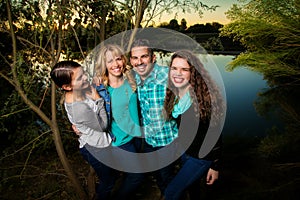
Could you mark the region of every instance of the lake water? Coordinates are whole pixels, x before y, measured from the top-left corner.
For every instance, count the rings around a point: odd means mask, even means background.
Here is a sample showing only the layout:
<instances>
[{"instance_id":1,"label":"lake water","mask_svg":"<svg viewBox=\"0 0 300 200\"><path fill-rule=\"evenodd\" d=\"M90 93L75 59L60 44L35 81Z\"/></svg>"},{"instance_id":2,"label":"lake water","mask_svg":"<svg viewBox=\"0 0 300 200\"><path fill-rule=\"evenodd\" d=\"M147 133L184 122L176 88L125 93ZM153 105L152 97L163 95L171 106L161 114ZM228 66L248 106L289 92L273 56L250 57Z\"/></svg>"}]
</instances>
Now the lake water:
<instances>
[{"instance_id":1,"label":"lake water","mask_svg":"<svg viewBox=\"0 0 300 200\"><path fill-rule=\"evenodd\" d=\"M254 72L241 67L231 72L225 70L225 66L234 59L234 56L226 55L206 55L202 61L205 66L214 66L213 68L212 74L224 84L227 103L227 110L224 127L223 128L223 135L255 136L263 136L266 134L266 130L270 128L277 123L275 119L267 119L258 115L254 106L254 102L259 98L258 93L268 88L266 82L260 74ZM158 63L168 64L168 58L164 58L163 60L158 59Z\"/></svg>"},{"instance_id":2,"label":"lake water","mask_svg":"<svg viewBox=\"0 0 300 200\"><path fill-rule=\"evenodd\" d=\"M224 135L232 134L257 136L261 136L265 135L266 130L276 124L276 120L268 120L265 118L258 115L256 111L254 106L254 102L259 98L258 93L268 88L266 82L260 74L254 72L241 67L242 68L238 68L231 72L226 71L225 67L228 63L234 59L234 56L212 55L212 59L215 63L219 70L223 80L225 88L227 100L227 113L223 130Z\"/></svg>"}]
</instances>

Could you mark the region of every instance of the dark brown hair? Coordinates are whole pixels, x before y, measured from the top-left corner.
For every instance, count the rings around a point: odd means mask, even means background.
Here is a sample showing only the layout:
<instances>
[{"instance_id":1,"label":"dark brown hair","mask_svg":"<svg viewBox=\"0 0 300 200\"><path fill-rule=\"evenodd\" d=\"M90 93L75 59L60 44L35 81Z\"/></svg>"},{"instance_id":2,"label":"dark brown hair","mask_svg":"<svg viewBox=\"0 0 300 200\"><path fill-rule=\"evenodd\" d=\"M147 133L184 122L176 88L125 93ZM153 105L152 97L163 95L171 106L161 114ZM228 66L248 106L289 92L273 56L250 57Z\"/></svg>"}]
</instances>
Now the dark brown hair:
<instances>
[{"instance_id":1,"label":"dark brown hair","mask_svg":"<svg viewBox=\"0 0 300 200\"><path fill-rule=\"evenodd\" d=\"M190 94L192 99L195 112L198 117L200 114L200 119L204 122L208 122L211 118L212 110L212 106L216 106L217 109L219 109L218 105L218 101L217 99L222 97L215 83L211 78L209 74L203 65L198 57L188 50L181 50L174 53L171 58L170 66L172 66L172 61L176 58L181 58L186 60L190 67L191 77L189 81L190 85L191 85L190 90ZM174 86L172 82L169 77L168 86L165 99L164 106L166 112L167 118L171 118L173 109L178 100L177 100L176 96L178 96L178 89Z\"/></svg>"},{"instance_id":2,"label":"dark brown hair","mask_svg":"<svg viewBox=\"0 0 300 200\"><path fill-rule=\"evenodd\" d=\"M53 68L50 73L50 75L52 79L57 86L61 88L63 85L67 85L71 84L73 72L73 68L74 69L82 66L78 63L73 61L60 61L62 62L58 62Z\"/></svg>"},{"instance_id":3,"label":"dark brown hair","mask_svg":"<svg viewBox=\"0 0 300 200\"><path fill-rule=\"evenodd\" d=\"M132 44L130 50L129 55L131 58L131 52L132 48L137 47L147 47L148 51L150 57L152 57L153 54L153 50L150 46L150 44L148 40L146 39L137 39L135 40L134 40Z\"/></svg>"}]
</instances>

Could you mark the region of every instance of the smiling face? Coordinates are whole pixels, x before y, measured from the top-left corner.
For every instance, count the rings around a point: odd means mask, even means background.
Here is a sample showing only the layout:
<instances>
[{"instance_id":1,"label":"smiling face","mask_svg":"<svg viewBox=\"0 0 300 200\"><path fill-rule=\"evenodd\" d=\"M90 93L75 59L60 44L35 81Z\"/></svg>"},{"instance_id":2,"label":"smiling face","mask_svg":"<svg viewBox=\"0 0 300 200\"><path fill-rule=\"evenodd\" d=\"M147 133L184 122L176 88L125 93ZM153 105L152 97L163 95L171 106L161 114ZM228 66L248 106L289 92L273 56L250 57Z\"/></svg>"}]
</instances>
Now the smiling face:
<instances>
[{"instance_id":1,"label":"smiling face","mask_svg":"<svg viewBox=\"0 0 300 200\"><path fill-rule=\"evenodd\" d=\"M134 69L141 78L143 80L145 80L151 72L153 68L155 60L155 54L151 55L148 49L148 47L144 46L138 46L140 47L135 47L131 49L130 63L134 68Z\"/></svg>"},{"instance_id":2,"label":"smiling face","mask_svg":"<svg viewBox=\"0 0 300 200\"><path fill-rule=\"evenodd\" d=\"M90 86L87 75L82 68L83 67L78 67L74 69L73 68L73 73L72 77L71 86L74 91L80 91L89 87Z\"/></svg>"},{"instance_id":3,"label":"smiling face","mask_svg":"<svg viewBox=\"0 0 300 200\"><path fill-rule=\"evenodd\" d=\"M114 52L108 51L107 51L105 55L105 62L109 77L118 77L122 76L122 74L124 66L124 62L121 55L117 56L112 53Z\"/></svg>"},{"instance_id":4,"label":"smiling face","mask_svg":"<svg viewBox=\"0 0 300 200\"><path fill-rule=\"evenodd\" d=\"M173 59L170 68L169 77L174 86L179 89L179 93L185 93L188 89L190 86L189 82L191 77L190 66L187 61L188 60L181 58L177 57Z\"/></svg>"}]
</instances>

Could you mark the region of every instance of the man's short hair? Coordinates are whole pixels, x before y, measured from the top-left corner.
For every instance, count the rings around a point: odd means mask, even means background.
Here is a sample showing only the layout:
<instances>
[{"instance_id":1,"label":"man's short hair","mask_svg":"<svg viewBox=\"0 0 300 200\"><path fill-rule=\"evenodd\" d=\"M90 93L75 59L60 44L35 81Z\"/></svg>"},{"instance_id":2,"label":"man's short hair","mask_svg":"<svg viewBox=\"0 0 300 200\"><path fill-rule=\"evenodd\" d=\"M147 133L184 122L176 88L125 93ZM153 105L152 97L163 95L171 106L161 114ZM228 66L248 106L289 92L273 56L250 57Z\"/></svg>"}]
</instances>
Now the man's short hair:
<instances>
[{"instance_id":1,"label":"man's short hair","mask_svg":"<svg viewBox=\"0 0 300 200\"><path fill-rule=\"evenodd\" d=\"M150 47L150 43L149 40L145 39L138 39L134 40L131 46L130 51L130 55L131 57L131 52L132 48L136 47L140 47L142 46L149 47L147 48L150 55L152 58L153 53L153 49Z\"/></svg>"}]
</instances>

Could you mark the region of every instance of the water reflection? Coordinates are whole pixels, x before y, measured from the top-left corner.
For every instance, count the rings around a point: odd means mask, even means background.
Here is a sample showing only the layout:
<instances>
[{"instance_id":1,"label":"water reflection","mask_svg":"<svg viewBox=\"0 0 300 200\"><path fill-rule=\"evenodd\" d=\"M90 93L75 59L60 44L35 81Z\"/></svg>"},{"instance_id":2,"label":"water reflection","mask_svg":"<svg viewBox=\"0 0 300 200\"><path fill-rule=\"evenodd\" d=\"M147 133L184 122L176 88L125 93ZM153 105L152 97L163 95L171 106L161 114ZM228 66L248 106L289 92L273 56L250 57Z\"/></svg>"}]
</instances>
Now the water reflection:
<instances>
[{"instance_id":1,"label":"water reflection","mask_svg":"<svg viewBox=\"0 0 300 200\"><path fill-rule=\"evenodd\" d=\"M225 124L223 131L225 135L232 134L237 134L243 136L247 135L256 136L264 136L269 128L280 123L276 117L272 116L266 119L263 114L259 115L256 109L255 104L259 99L259 94L269 89L267 83L260 74L248 70L244 68L238 68L231 72L226 71L225 67L235 56L213 55L212 57L219 69L223 79L226 91L227 99L227 114Z\"/></svg>"}]
</instances>

